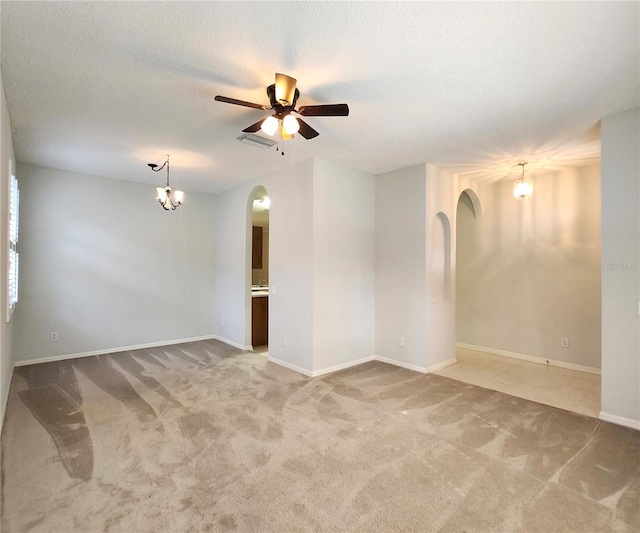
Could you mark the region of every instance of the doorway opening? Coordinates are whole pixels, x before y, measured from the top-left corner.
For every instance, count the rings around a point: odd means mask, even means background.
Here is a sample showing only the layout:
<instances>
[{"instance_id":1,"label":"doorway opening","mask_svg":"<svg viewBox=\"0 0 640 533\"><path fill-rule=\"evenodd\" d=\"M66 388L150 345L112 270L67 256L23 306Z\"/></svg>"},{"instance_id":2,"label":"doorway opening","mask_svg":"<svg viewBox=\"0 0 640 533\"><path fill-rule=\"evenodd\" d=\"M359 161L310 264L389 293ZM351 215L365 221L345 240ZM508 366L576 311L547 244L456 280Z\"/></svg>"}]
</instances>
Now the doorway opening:
<instances>
[{"instance_id":1,"label":"doorway opening","mask_svg":"<svg viewBox=\"0 0 640 533\"><path fill-rule=\"evenodd\" d=\"M251 221L251 249L250 303L250 319L251 343L254 352L264 356L268 357L269 329L269 222L270 199L265 188L261 186L255 189L250 197Z\"/></svg>"},{"instance_id":2,"label":"doorway opening","mask_svg":"<svg viewBox=\"0 0 640 533\"><path fill-rule=\"evenodd\" d=\"M535 222L524 215L519 219L515 216L524 204L501 204L494 200L486 216L474 191L467 189L459 196L456 213L455 276L456 364L437 372L439 375L597 418L600 408L600 378L594 368L552 359L553 351L541 342L549 336L555 324L546 317L553 312L538 295L563 272L550 277L544 269L555 256L540 265L534 253L547 236L558 230L549 224L535 232L523 222ZM503 187L508 190L499 197L509 198L511 183L506 183ZM503 223L504 219L517 221L510 226ZM546 357L527 355L542 352ZM520 351L510 346L526 346ZM560 298L553 306L562 305Z\"/></svg>"}]
</instances>

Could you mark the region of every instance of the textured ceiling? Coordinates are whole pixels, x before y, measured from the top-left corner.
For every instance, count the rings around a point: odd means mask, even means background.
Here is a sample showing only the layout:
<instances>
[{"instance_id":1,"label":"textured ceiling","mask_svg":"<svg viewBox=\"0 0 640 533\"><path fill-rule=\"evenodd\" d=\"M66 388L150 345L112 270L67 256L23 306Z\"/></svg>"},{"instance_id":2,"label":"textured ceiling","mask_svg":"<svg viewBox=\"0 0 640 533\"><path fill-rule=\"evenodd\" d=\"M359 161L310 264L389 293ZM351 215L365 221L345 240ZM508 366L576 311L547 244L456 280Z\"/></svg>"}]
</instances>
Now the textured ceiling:
<instances>
[{"instance_id":1,"label":"textured ceiling","mask_svg":"<svg viewBox=\"0 0 640 533\"><path fill-rule=\"evenodd\" d=\"M598 159L599 117L639 106L639 2L350 3L334 2L15 2L1 1L2 77L9 105L18 160L58 168L156 184L158 177L145 164L172 155L172 184L183 189L217 192L311 156L319 156L349 167L379 173L427 161L481 179L494 179L518 170L514 163L527 158L533 171ZM265 87L273 82L276 71L298 78L299 105L348 102L350 117L312 117L307 120L321 135L308 142L298 136L285 144L285 156L235 141L243 129L268 113L213 101L216 94L267 104Z\"/></svg>"}]
</instances>

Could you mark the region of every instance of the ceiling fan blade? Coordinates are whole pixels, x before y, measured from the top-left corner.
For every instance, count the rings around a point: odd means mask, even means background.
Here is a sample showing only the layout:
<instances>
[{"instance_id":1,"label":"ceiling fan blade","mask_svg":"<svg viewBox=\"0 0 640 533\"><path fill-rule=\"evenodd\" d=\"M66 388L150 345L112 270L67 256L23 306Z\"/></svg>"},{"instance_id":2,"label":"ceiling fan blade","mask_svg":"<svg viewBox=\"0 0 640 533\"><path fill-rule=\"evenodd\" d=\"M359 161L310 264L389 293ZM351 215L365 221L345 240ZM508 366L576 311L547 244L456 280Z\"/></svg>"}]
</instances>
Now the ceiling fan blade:
<instances>
[{"instance_id":1,"label":"ceiling fan blade","mask_svg":"<svg viewBox=\"0 0 640 533\"><path fill-rule=\"evenodd\" d=\"M261 129L262 123L267 119L262 119L254 124L242 130L244 132L253 133L257 132Z\"/></svg>"},{"instance_id":2,"label":"ceiling fan blade","mask_svg":"<svg viewBox=\"0 0 640 533\"><path fill-rule=\"evenodd\" d=\"M270 109L266 106L249 102L218 95L219 96L215 96L215 101L248 107L256 109L265 110Z\"/></svg>"},{"instance_id":3,"label":"ceiling fan blade","mask_svg":"<svg viewBox=\"0 0 640 533\"><path fill-rule=\"evenodd\" d=\"M308 140L316 137L320 134L300 118L296 119L300 126L298 133L303 137Z\"/></svg>"},{"instance_id":4,"label":"ceiling fan blade","mask_svg":"<svg viewBox=\"0 0 640 533\"><path fill-rule=\"evenodd\" d=\"M285 106L293 105L295 96L296 86L297 80L284 74L276 73L275 94L276 92L275 99L281 104Z\"/></svg>"},{"instance_id":5,"label":"ceiling fan blade","mask_svg":"<svg viewBox=\"0 0 640 533\"><path fill-rule=\"evenodd\" d=\"M297 112L303 116L349 116L349 109L347 104L327 104L325 105L317 105L301 106Z\"/></svg>"}]
</instances>

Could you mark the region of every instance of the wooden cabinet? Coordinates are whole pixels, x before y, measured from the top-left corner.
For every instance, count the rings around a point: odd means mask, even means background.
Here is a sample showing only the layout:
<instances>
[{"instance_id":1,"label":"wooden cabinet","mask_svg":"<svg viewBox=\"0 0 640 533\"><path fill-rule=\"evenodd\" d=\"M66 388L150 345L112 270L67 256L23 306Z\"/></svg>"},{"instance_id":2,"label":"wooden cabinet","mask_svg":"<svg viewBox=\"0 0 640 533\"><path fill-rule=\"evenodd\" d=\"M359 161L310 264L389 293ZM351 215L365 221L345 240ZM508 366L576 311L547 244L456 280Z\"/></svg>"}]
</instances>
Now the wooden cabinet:
<instances>
[{"instance_id":1,"label":"wooden cabinet","mask_svg":"<svg viewBox=\"0 0 640 533\"><path fill-rule=\"evenodd\" d=\"M263 269L263 228L258 226L252 226L252 269Z\"/></svg>"},{"instance_id":2,"label":"wooden cabinet","mask_svg":"<svg viewBox=\"0 0 640 533\"><path fill-rule=\"evenodd\" d=\"M254 347L268 344L268 296L261 297L252 297L252 344Z\"/></svg>"}]
</instances>

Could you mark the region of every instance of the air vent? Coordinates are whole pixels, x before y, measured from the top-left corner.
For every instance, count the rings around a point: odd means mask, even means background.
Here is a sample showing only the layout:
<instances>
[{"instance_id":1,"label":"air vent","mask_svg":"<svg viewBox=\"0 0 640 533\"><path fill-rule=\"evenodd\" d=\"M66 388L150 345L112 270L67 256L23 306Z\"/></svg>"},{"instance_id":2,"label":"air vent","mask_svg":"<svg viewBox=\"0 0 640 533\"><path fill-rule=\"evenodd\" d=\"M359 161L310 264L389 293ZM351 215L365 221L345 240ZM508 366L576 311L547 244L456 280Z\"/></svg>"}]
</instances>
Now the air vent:
<instances>
[{"instance_id":1,"label":"air vent","mask_svg":"<svg viewBox=\"0 0 640 533\"><path fill-rule=\"evenodd\" d=\"M236 139L241 142L257 147L265 149L273 146L277 143L275 141L250 133L245 133Z\"/></svg>"}]
</instances>

